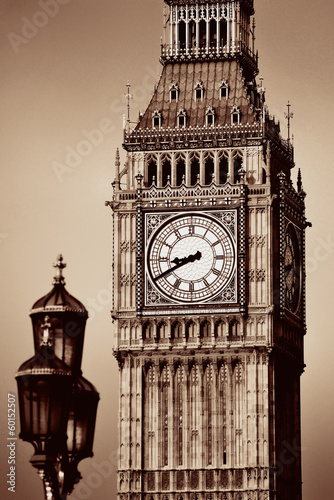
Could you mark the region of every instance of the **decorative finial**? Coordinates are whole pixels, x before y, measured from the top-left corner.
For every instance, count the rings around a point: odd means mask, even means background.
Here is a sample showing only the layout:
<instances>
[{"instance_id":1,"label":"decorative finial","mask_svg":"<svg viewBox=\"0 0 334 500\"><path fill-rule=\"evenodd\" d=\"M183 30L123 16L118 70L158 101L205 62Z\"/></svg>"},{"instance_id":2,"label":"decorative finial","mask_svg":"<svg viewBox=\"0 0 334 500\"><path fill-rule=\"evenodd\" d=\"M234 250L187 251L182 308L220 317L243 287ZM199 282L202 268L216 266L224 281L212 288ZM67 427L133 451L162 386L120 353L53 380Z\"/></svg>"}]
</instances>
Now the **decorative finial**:
<instances>
[{"instance_id":1,"label":"decorative finial","mask_svg":"<svg viewBox=\"0 0 334 500\"><path fill-rule=\"evenodd\" d=\"M56 277L55 275L54 278L53 284L60 284L65 285L65 281L64 278L62 274L62 270L67 266L65 265L67 264L63 263L63 258L62 254L59 254L57 258L57 263L52 265L57 269Z\"/></svg>"},{"instance_id":2,"label":"decorative finial","mask_svg":"<svg viewBox=\"0 0 334 500\"><path fill-rule=\"evenodd\" d=\"M120 166L120 157L119 148L117 147L116 151L115 160L115 164L116 166Z\"/></svg>"},{"instance_id":3,"label":"decorative finial","mask_svg":"<svg viewBox=\"0 0 334 500\"><path fill-rule=\"evenodd\" d=\"M116 171L115 180L115 185L117 184L119 187L120 179L120 159L119 148L116 149L115 164Z\"/></svg>"},{"instance_id":4,"label":"decorative finial","mask_svg":"<svg viewBox=\"0 0 334 500\"><path fill-rule=\"evenodd\" d=\"M129 80L126 85L127 89L127 93L123 95L127 100L127 131L129 134L130 130L130 100L134 97L132 96L134 95L130 94L130 90L131 84L130 86Z\"/></svg>"},{"instance_id":5,"label":"decorative finial","mask_svg":"<svg viewBox=\"0 0 334 500\"><path fill-rule=\"evenodd\" d=\"M298 171L297 180L297 188L299 194L302 190L302 180L301 171L299 167Z\"/></svg>"},{"instance_id":6,"label":"decorative finial","mask_svg":"<svg viewBox=\"0 0 334 500\"><path fill-rule=\"evenodd\" d=\"M290 150L290 121L293 117L293 113L290 112L291 105L289 101L288 100L287 109L288 107L288 112L284 114L286 119L287 119L288 138L288 146Z\"/></svg>"},{"instance_id":7,"label":"decorative finial","mask_svg":"<svg viewBox=\"0 0 334 500\"><path fill-rule=\"evenodd\" d=\"M50 335L51 325L49 316L45 316L44 318L44 322L41 326L43 333L41 343L42 346L49 346L52 344L51 333Z\"/></svg>"}]
</instances>

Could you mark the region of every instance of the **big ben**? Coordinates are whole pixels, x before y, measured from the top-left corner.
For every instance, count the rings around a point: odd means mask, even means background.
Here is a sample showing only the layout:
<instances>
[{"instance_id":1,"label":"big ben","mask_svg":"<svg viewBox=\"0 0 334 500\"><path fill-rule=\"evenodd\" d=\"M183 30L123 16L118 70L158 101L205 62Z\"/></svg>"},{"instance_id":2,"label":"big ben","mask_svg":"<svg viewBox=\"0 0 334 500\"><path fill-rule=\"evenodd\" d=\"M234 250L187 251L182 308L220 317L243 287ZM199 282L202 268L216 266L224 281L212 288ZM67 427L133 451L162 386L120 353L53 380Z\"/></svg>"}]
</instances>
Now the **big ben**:
<instances>
[{"instance_id":1,"label":"big ben","mask_svg":"<svg viewBox=\"0 0 334 500\"><path fill-rule=\"evenodd\" d=\"M147 108L132 128L127 124L124 131L125 164L121 169L120 154L116 152L116 174L111 202L113 226L113 297L112 314L115 331L114 353L119 367L119 441L118 500L301 500L300 377L304 369L303 340L305 333L305 197L299 172L295 187L290 172L295 166L291 139L282 139L279 123L269 114L254 46L254 0L225 1L165 0L165 33L161 48L162 73Z\"/></svg>"}]
</instances>

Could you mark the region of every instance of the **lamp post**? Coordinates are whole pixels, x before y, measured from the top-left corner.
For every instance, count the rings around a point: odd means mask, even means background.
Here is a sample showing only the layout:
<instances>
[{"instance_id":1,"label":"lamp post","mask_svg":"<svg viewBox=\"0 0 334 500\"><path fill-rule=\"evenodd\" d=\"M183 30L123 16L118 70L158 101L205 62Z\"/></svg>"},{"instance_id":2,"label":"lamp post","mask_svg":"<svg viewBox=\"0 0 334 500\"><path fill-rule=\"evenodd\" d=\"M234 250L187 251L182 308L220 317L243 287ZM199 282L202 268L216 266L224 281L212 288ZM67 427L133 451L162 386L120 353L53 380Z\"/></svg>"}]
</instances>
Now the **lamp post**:
<instances>
[{"instance_id":1,"label":"lamp post","mask_svg":"<svg viewBox=\"0 0 334 500\"><path fill-rule=\"evenodd\" d=\"M76 465L83 459L94 455L92 451L96 416L99 394L91 383L82 377L81 366L85 325L88 315L84 306L67 292L62 274L65 265L60 254L56 265L57 271L51 292L34 304L31 313L34 333L35 355L20 366L16 378L18 387L21 429L20 438L33 444L35 452L30 461L43 481L46 500L64 500L81 477Z\"/></svg>"}]
</instances>

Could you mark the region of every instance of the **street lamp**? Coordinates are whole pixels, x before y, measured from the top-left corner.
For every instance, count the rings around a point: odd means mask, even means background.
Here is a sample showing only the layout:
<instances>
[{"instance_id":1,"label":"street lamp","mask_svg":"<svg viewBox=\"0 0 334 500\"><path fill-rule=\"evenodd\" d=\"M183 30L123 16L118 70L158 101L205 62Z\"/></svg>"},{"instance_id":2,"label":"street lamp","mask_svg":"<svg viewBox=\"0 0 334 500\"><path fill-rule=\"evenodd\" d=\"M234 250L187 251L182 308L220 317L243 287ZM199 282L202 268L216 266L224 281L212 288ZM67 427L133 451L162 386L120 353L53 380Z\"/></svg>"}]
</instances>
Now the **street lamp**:
<instances>
[{"instance_id":1,"label":"street lamp","mask_svg":"<svg viewBox=\"0 0 334 500\"><path fill-rule=\"evenodd\" d=\"M35 355L20 366L16 376L18 387L21 429L20 438L33 444L35 452L30 461L37 470L43 481L46 500L64 500L81 477L77 469L78 463L84 458L93 456L92 451L96 416L99 394L91 383L82 377L81 366L85 326L88 314L84 306L67 292L62 274L65 265L61 254L55 266L57 271L51 292L34 304L31 313L34 335Z\"/></svg>"}]
</instances>

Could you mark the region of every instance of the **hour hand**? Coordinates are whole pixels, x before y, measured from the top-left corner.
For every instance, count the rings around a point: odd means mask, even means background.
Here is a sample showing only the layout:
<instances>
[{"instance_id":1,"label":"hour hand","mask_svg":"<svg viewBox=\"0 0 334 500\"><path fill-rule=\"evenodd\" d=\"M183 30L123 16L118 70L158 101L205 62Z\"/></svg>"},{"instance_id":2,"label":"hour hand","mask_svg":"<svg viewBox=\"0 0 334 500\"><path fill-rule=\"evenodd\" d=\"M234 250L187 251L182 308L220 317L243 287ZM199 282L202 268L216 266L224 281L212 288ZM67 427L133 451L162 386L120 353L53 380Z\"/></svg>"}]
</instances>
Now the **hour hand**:
<instances>
[{"instance_id":1,"label":"hour hand","mask_svg":"<svg viewBox=\"0 0 334 500\"><path fill-rule=\"evenodd\" d=\"M192 254L187 257L181 258L175 257L171 262L175 264L175 266L174 266L168 270L165 271L158 276L153 278L154 282L155 281L170 274L175 270L188 263L193 262L196 260L200 260L201 256L202 256L201 252L198 251L194 254Z\"/></svg>"}]
</instances>

